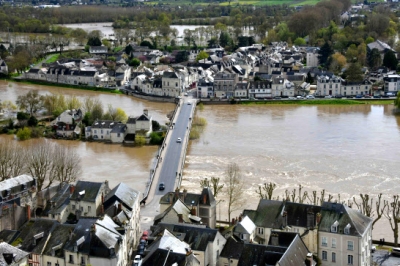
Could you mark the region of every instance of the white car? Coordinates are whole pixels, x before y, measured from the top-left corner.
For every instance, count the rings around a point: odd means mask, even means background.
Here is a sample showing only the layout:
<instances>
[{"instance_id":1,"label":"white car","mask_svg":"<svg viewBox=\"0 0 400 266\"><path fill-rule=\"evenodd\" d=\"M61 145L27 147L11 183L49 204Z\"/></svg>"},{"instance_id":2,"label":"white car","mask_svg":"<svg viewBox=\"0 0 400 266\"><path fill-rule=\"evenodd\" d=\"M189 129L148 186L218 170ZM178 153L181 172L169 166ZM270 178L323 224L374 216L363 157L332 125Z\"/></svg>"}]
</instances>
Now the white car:
<instances>
[{"instance_id":1,"label":"white car","mask_svg":"<svg viewBox=\"0 0 400 266\"><path fill-rule=\"evenodd\" d=\"M307 94L306 99L314 99L316 98L312 95L308 95Z\"/></svg>"},{"instance_id":2,"label":"white car","mask_svg":"<svg viewBox=\"0 0 400 266\"><path fill-rule=\"evenodd\" d=\"M329 99L333 97L331 95L327 95L323 98L329 98Z\"/></svg>"},{"instance_id":3,"label":"white car","mask_svg":"<svg viewBox=\"0 0 400 266\"><path fill-rule=\"evenodd\" d=\"M184 96L188 96L188 93L184 93Z\"/></svg>"},{"instance_id":4,"label":"white car","mask_svg":"<svg viewBox=\"0 0 400 266\"><path fill-rule=\"evenodd\" d=\"M179 143L181 143L182 142L181 138L178 138L176 142Z\"/></svg>"},{"instance_id":5,"label":"white car","mask_svg":"<svg viewBox=\"0 0 400 266\"><path fill-rule=\"evenodd\" d=\"M296 99L304 99L304 97L302 96L297 96Z\"/></svg>"},{"instance_id":6,"label":"white car","mask_svg":"<svg viewBox=\"0 0 400 266\"><path fill-rule=\"evenodd\" d=\"M133 262L133 266L141 266L142 264L141 256L140 255L136 255Z\"/></svg>"},{"instance_id":7,"label":"white car","mask_svg":"<svg viewBox=\"0 0 400 266\"><path fill-rule=\"evenodd\" d=\"M295 97L291 97L293 96L287 98L290 100L295 100L297 98Z\"/></svg>"}]
</instances>

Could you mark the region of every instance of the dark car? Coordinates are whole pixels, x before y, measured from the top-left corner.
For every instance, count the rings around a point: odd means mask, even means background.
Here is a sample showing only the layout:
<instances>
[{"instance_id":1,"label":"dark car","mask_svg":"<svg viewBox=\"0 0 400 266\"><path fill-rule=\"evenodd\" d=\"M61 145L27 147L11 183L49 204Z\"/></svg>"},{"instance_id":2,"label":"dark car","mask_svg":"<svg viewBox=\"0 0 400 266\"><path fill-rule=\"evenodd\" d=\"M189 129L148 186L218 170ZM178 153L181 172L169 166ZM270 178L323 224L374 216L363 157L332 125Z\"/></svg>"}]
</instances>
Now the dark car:
<instances>
[{"instance_id":1,"label":"dark car","mask_svg":"<svg viewBox=\"0 0 400 266\"><path fill-rule=\"evenodd\" d=\"M355 99L356 98L363 98L363 96L361 95L356 95Z\"/></svg>"},{"instance_id":2,"label":"dark car","mask_svg":"<svg viewBox=\"0 0 400 266\"><path fill-rule=\"evenodd\" d=\"M335 95L334 98L343 98L343 95L339 94L337 95Z\"/></svg>"},{"instance_id":3,"label":"dark car","mask_svg":"<svg viewBox=\"0 0 400 266\"><path fill-rule=\"evenodd\" d=\"M145 246L143 245L139 245L138 247L137 254L143 256L144 254Z\"/></svg>"},{"instance_id":4,"label":"dark car","mask_svg":"<svg viewBox=\"0 0 400 266\"><path fill-rule=\"evenodd\" d=\"M165 185L164 182L161 182L159 185L159 190L161 191L165 189Z\"/></svg>"},{"instance_id":5,"label":"dark car","mask_svg":"<svg viewBox=\"0 0 400 266\"><path fill-rule=\"evenodd\" d=\"M274 99L278 100L281 99L283 99L279 96L275 96Z\"/></svg>"},{"instance_id":6,"label":"dark car","mask_svg":"<svg viewBox=\"0 0 400 266\"><path fill-rule=\"evenodd\" d=\"M378 98L378 99L382 97L379 95L374 95L373 98Z\"/></svg>"},{"instance_id":7,"label":"dark car","mask_svg":"<svg viewBox=\"0 0 400 266\"><path fill-rule=\"evenodd\" d=\"M371 96L369 95L364 95L364 98L371 98Z\"/></svg>"}]
</instances>

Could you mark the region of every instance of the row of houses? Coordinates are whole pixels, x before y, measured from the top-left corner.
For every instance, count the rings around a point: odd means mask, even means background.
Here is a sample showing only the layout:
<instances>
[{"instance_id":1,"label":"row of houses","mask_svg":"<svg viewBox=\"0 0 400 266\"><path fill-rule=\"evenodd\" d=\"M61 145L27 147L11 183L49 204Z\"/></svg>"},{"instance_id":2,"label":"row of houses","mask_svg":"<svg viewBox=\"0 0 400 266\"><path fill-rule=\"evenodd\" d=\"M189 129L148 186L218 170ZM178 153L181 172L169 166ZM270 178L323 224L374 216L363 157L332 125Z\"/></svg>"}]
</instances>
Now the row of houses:
<instances>
[{"instance_id":1,"label":"row of houses","mask_svg":"<svg viewBox=\"0 0 400 266\"><path fill-rule=\"evenodd\" d=\"M147 109L144 109L142 115L134 117L129 117L126 123L122 123L121 121L105 120L97 120L90 126L85 127L85 135L86 139L92 139L96 141L103 141L115 143L133 143L135 139L136 134L147 136L152 132L152 118L149 114ZM80 136L83 116L81 109L66 110L55 119L52 124L58 136L63 137L72 138L70 137Z\"/></svg>"},{"instance_id":2,"label":"row of houses","mask_svg":"<svg viewBox=\"0 0 400 266\"><path fill-rule=\"evenodd\" d=\"M0 234L0 252L15 254L13 263L8 265L45 265L50 266L71 265L115 265L122 266L130 264L133 251L139 241L140 233L140 220L139 192L121 183L111 190L108 185L108 181L100 182L79 181L74 185L63 183L40 192L33 190L35 179L29 176L23 175L0 182L1 205L0 219L2 230ZM23 225L14 226L6 221L16 219L8 214L8 210L16 209L22 200L32 205L25 204L27 216L23 216L26 221ZM35 199L30 201L22 198Z\"/></svg>"},{"instance_id":3,"label":"row of houses","mask_svg":"<svg viewBox=\"0 0 400 266\"><path fill-rule=\"evenodd\" d=\"M215 229L215 209L216 203L209 188L204 188L200 195L177 190L166 194L160 199L160 214L155 217L150 236L148 240L149 244L145 250L141 265L185 265L244 265L317 265L316 257L322 260L322 265L372 265L372 219L353 209L343 204L331 202L325 202L320 206L303 204L287 201L281 201L261 199L256 209L243 210L242 214L231 222L232 226L221 230ZM203 216L208 213L212 215Z\"/></svg>"}]
</instances>

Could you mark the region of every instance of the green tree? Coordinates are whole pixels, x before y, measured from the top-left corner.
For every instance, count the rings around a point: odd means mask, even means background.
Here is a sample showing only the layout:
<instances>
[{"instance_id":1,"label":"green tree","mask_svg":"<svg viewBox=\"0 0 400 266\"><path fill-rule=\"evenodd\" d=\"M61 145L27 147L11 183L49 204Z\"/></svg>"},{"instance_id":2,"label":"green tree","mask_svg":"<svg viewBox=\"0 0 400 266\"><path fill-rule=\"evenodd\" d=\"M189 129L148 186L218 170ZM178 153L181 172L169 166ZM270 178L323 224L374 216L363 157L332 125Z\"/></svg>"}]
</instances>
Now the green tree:
<instances>
[{"instance_id":1,"label":"green tree","mask_svg":"<svg viewBox=\"0 0 400 266\"><path fill-rule=\"evenodd\" d=\"M231 39L229 35L226 31L222 31L219 38L220 45L223 47L225 47L230 43Z\"/></svg>"},{"instance_id":2,"label":"green tree","mask_svg":"<svg viewBox=\"0 0 400 266\"><path fill-rule=\"evenodd\" d=\"M333 53L334 52L331 46L328 42L325 42L323 46L320 48L319 53L318 59L320 64L325 66L326 68L327 66L328 60Z\"/></svg>"},{"instance_id":3,"label":"green tree","mask_svg":"<svg viewBox=\"0 0 400 266\"><path fill-rule=\"evenodd\" d=\"M36 117L32 116L28 119L28 126L32 127L36 127L38 123L38 119L37 121Z\"/></svg>"},{"instance_id":4,"label":"green tree","mask_svg":"<svg viewBox=\"0 0 400 266\"><path fill-rule=\"evenodd\" d=\"M152 120L152 129L153 131L157 131L161 128L159 122L155 120Z\"/></svg>"},{"instance_id":5,"label":"green tree","mask_svg":"<svg viewBox=\"0 0 400 266\"><path fill-rule=\"evenodd\" d=\"M140 146L142 146L146 144L146 140L144 136L142 135L137 135L136 133L135 140L135 145Z\"/></svg>"},{"instance_id":6,"label":"green tree","mask_svg":"<svg viewBox=\"0 0 400 266\"><path fill-rule=\"evenodd\" d=\"M400 108L400 94L398 91L397 95L396 100L395 98L394 104L399 110Z\"/></svg>"},{"instance_id":7,"label":"green tree","mask_svg":"<svg viewBox=\"0 0 400 266\"><path fill-rule=\"evenodd\" d=\"M141 63L139 59L137 58L132 58L129 62L129 66L137 67L140 66Z\"/></svg>"},{"instance_id":8,"label":"green tree","mask_svg":"<svg viewBox=\"0 0 400 266\"><path fill-rule=\"evenodd\" d=\"M130 44L126 46L125 49L125 53L129 56L133 50L132 46Z\"/></svg>"},{"instance_id":9,"label":"green tree","mask_svg":"<svg viewBox=\"0 0 400 266\"><path fill-rule=\"evenodd\" d=\"M345 71L344 73L346 77L346 80L352 82L359 82L363 80L363 74L361 70L361 66L357 63L351 63Z\"/></svg>"},{"instance_id":10,"label":"green tree","mask_svg":"<svg viewBox=\"0 0 400 266\"><path fill-rule=\"evenodd\" d=\"M295 39L294 44L294 45L298 46L302 46L306 45L306 43L305 39L304 39L300 37L299 37Z\"/></svg>"},{"instance_id":11,"label":"green tree","mask_svg":"<svg viewBox=\"0 0 400 266\"><path fill-rule=\"evenodd\" d=\"M23 128L18 130L17 134L16 134L19 140L24 141L22 140L27 140L31 138L31 129L27 128L29 127L25 127Z\"/></svg>"},{"instance_id":12,"label":"green tree","mask_svg":"<svg viewBox=\"0 0 400 266\"><path fill-rule=\"evenodd\" d=\"M375 49L372 49L368 55L368 62L370 67L374 69L380 66L382 62L380 53L378 49L374 48Z\"/></svg>"},{"instance_id":13,"label":"green tree","mask_svg":"<svg viewBox=\"0 0 400 266\"><path fill-rule=\"evenodd\" d=\"M199 62L200 60L207 59L209 56L209 54L204 51L200 51L196 58L196 62Z\"/></svg>"},{"instance_id":14,"label":"green tree","mask_svg":"<svg viewBox=\"0 0 400 266\"><path fill-rule=\"evenodd\" d=\"M308 72L307 75L305 82L306 80L306 82L311 84L314 83L314 78L312 77L310 72Z\"/></svg>"},{"instance_id":15,"label":"green tree","mask_svg":"<svg viewBox=\"0 0 400 266\"><path fill-rule=\"evenodd\" d=\"M390 50L386 52L383 59L383 65L387 67L391 70L395 70L397 69L398 61L396 56L393 51Z\"/></svg>"}]
</instances>

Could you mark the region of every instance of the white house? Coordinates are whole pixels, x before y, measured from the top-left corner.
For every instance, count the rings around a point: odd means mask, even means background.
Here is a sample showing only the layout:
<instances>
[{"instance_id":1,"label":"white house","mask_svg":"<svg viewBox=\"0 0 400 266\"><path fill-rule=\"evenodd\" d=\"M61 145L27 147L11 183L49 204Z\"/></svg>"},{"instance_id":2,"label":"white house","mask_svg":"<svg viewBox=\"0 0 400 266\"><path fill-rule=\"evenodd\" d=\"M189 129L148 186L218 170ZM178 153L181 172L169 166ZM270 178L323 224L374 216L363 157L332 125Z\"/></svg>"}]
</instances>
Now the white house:
<instances>
[{"instance_id":1,"label":"white house","mask_svg":"<svg viewBox=\"0 0 400 266\"><path fill-rule=\"evenodd\" d=\"M236 224L234 230L233 229L233 234L246 243L251 243L254 241L256 229L256 226L247 215L241 221Z\"/></svg>"}]
</instances>

